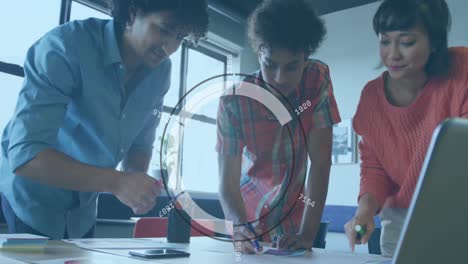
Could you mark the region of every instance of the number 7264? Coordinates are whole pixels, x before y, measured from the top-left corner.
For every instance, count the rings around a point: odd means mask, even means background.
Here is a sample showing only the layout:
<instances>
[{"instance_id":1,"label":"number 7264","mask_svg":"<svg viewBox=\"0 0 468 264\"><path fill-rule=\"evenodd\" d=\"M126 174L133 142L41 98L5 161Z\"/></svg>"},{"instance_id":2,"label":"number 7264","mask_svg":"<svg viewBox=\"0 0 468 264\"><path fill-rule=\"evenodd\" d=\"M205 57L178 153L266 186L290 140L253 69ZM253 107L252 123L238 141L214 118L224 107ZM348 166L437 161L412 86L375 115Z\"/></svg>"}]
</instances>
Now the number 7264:
<instances>
[{"instance_id":1,"label":"number 7264","mask_svg":"<svg viewBox=\"0 0 468 264\"><path fill-rule=\"evenodd\" d=\"M298 200L302 200L306 205L314 207L315 205L315 201L313 201L309 198L305 196L301 193L298 199Z\"/></svg>"}]
</instances>

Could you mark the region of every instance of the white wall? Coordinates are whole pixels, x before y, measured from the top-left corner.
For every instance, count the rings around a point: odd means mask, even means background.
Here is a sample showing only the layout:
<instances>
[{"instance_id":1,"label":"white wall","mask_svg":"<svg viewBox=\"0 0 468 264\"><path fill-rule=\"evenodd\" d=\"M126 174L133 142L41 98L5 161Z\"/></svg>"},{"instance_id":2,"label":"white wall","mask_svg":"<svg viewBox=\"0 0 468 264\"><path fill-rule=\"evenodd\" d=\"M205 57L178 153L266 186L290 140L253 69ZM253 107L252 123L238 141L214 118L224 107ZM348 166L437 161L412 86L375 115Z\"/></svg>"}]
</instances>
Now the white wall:
<instances>
[{"instance_id":1,"label":"white wall","mask_svg":"<svg viewBox=\"0 0 468 264\"><path fill-rule=\"evenodd\" d=\"M374 3L330 14L323 16L328 31L327 38L314 56L329 65L336 98L342 119L352 118L356 110L361 91L365 84L379 75L384 69L375 69L379 63L378 46L378 41L372 28L372 18L380 3ZM340 205L356 205L359 186L359 164L353 165L336 165L332 166L330 183L327 204ZM468 46L468 19L466 15L468 11L468 0L447 0L452 13L452 31L450 37L450 46L461 45Z\"/></svg>"}]
</instances>

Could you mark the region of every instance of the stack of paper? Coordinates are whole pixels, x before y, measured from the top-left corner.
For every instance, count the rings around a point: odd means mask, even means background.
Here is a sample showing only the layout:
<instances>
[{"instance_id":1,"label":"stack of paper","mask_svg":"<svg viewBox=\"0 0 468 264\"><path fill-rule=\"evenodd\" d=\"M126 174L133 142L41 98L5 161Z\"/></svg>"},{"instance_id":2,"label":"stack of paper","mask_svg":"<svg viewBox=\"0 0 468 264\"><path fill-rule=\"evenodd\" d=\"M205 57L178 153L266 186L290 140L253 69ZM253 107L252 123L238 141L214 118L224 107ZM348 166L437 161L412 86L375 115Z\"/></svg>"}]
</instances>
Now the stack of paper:
<instances>
[{"instance_id":1,"label":"stack of paper","mask_svg":"<svg viewBox=\"0 0 468 264\"><path fill-rule=\"evenodd\" d=\"M47 237L29 234L0 234L0 247L2 250L30 252L28 251L42 251L45 247L49 238Z\"/></svg>"}]
</instances>

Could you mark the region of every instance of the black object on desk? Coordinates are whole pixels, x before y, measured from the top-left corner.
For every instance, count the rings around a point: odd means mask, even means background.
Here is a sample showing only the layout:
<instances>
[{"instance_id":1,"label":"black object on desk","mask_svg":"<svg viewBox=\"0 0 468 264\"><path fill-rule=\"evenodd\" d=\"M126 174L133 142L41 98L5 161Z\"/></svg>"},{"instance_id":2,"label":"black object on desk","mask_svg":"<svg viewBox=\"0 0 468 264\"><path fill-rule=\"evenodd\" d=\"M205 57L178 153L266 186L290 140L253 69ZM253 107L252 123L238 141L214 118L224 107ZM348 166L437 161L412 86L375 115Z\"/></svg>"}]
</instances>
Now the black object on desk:
<instances>
[{"instance_id":1,"label":"black object on desk","mask_svg":"<svg viewBox=\"0 0 468 264\"><path fill-rule=\"evenodd\" d=\"M170 243L190 243L191 225L188 223L191 223L191 217L183 210L176 207L169 212L168 219L167 241Z\"/></svg>"},{"instance_id":2,"label":"black object on desk","mask_svg":"<svg viewBox=\"0 0 468 264\"><path fill-rule=\"evenodd\" d=\"M185 257L189 257L190 253L182 251L170 249L153 249L151 250L135 250L129 251L129 255L140 257L153 259L156 258L170 258Z\"/></svg>"}]
</instances>

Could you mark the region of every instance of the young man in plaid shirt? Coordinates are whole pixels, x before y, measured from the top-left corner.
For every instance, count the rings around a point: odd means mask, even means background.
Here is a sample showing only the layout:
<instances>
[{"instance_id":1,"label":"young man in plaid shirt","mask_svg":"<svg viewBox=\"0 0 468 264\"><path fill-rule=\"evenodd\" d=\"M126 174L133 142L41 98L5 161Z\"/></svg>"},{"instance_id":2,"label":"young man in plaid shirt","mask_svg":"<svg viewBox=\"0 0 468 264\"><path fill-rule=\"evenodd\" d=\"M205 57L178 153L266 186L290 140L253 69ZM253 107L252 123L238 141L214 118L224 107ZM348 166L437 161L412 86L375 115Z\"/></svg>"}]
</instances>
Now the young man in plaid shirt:
<instances>
[{"instance_id":1,"label":"young man in plaid shirt","mask_svg":"<svg viewBox=\"0 0 468 264\"><path fill-rule=\"evenodd\" d=\"M251 240L260 238L264 241L272 241L276 236L278 248L300 249L311 249L318 230L327 194L331 162L332 126L341 121L334 96L328 68L323 62L307 59L317 49L325 34L324 25L312 9L302 0L265 0L253 13L249 19L249 39L258 56L261 69L251 76L244 79L244 83L254 84L274 95L287 106L293 119L283 126L269 108L260 102L247 96L229 95L221 97L218 114L217 150L219 154L220 180L220 196L226 218L234 222L233 240L241 241L241 252L254 253L255 248ZM308 158L310 162L308 178L307 174Z\"/></svg>"}]
</instances>

